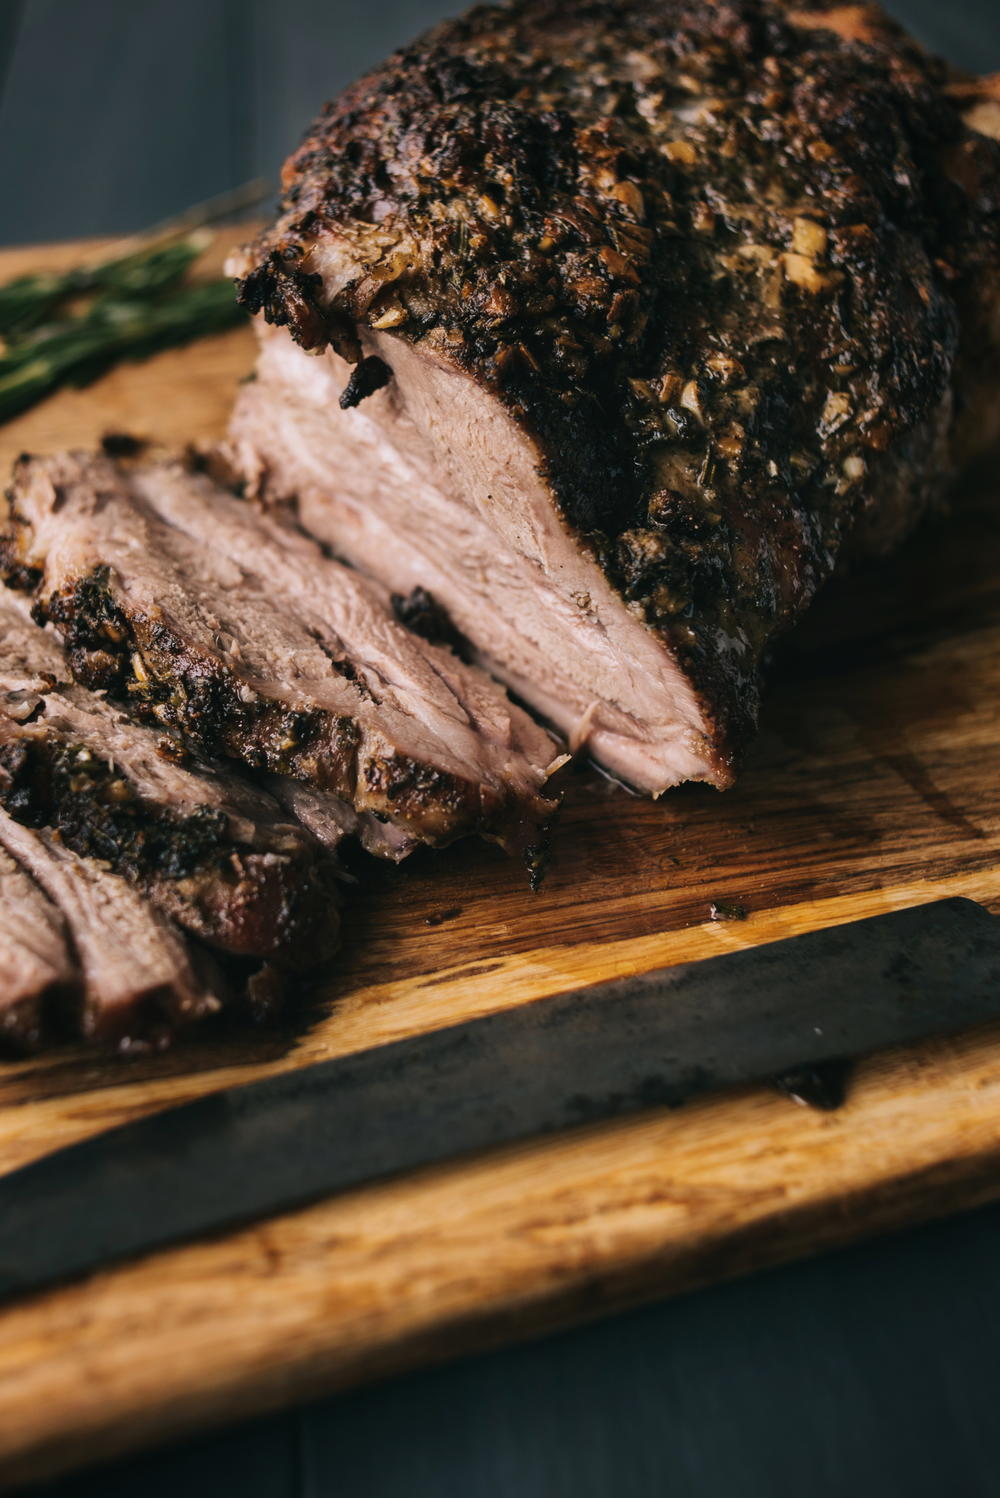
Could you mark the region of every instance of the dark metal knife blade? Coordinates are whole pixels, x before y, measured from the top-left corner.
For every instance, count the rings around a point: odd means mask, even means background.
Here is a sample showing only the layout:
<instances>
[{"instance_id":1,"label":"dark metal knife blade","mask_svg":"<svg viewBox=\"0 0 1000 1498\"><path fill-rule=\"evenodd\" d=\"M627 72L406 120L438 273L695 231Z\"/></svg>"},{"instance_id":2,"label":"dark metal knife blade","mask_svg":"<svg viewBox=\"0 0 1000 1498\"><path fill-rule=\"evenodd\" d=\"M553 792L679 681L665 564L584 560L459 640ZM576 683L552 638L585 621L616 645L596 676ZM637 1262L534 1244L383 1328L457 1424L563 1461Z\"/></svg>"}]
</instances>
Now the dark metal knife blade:
<instances>
[{"instance_id":1,"label":"dark metal knife blade","mask_svg":"<svg viewBox=\"0 0 1000 1498\"><path fill-rule=\"evenodd\" d=\"M1000 920L969 900L951 899L529 1003L516 1009L221 1091L69 1147L0 1179L0 1297L32 1291L131 1256L289 1209L370 1181L504 1144L657 1105L676 1104L706 1090L767 1079L795 1068L851 1057L1000 1018Z\"/></svg>"}]
</instances>

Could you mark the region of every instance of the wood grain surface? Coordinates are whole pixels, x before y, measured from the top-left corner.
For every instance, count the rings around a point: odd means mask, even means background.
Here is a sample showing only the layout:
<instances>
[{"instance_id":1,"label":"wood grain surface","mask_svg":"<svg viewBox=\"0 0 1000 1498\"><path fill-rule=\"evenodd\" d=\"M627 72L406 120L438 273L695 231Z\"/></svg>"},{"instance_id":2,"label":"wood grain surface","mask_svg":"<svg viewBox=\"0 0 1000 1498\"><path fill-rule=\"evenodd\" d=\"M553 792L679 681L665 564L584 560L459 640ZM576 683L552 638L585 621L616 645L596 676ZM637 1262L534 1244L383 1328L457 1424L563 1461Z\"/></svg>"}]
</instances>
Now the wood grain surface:
<instances>
[{"instance_id":1,"label":"wood grain surface","mask_svg":"<svg viewBox=\"0 0 1000 1498\"><path fill-rule=\"evenodd\" d=\"M1000 1033L981 1033L877 1058L862 1065L847 1106L834 1115L809 1114L760 1088L561 1136L364 1190L206 1243L158 1254L0 1312L0 1481L6 1485L471 1347L493 1343L789 1258L895 1225L1000 1197ZM69 1050L0 1068L0 1168L4 1171L97 1130L214 1089L531 1000L592 980L694 958L960 892L1000 913L1000 518L995 467L966 482L949 519L932 523L898 558L832 589L775 660L762 733L735 791L685 787L654 804L628 796L585 770L570 776L553 865L539 895L530 895L518 865L472 844L374 873L347 910L344 953L333 981L275 1029L212 1035L161 1057L125 1061ZM87 391L65 393L0 431L0 466L21 450L47 451L125 428L167 443L220 432L236 385L253 361L250 332L240 331L115 372ZM0 255L0 276L80 256L80 246ZM711 922L710 905L721 900L745 906L746 921Z\"/></svg>"}]
</instances>

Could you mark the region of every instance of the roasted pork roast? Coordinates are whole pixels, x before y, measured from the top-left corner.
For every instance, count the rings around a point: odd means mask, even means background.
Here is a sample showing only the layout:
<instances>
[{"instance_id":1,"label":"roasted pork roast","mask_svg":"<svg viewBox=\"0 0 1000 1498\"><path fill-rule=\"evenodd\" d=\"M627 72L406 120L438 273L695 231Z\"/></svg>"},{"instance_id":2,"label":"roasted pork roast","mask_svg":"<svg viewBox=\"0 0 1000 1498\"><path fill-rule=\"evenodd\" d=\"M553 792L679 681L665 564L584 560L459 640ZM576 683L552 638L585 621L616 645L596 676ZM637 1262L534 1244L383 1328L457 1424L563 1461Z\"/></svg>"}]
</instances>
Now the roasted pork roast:
<instances>
[{"instance_id":1,"label":"roasted pork roast","mask_svg":"<svg viewBox=\"0 0 1000 1498\"><path fill-rule=\"evenodd\" d=\"M241 388L227 442L197 463L70 453L18 461L0 527L0 772L0 1039L31 1047L60 1022L121 1046L147 1046L330 955L337 933L336 854L349 838L387 860L477 833L541 866L554 772L578 750L633 787L655 795L685 779L728 787L757 722L763 660L844 558L887 550L942 499L958 467L1000 435L1000 85L961 76L925 54L873 6L755 0L507 0L436 28L330 104L286 166L279 218L230 263L261 336L257 375Z\"/></svg>"},{"instance_id":2,"label":"roasted pork roast","mask_svg":"<svg viewBox=\"0 0 1000 1498\"><path fill-rule=\"evenodd\" d=\"M653 794L687 778L727 787L758 717L760 667L771 640L799 615L845 553L887 549L942 495L957 464L1000 427L1000 152L988 90L928 57L873 7L749 0L515 0L437 27L329 104L286 167L280 217L230 265L262 334L257 378L242 389L231 428L233 454L253 493L295 504L303 526L399 596L426 589L489 668L569 740L626 781Z\"/></svg>"}]
</instances>

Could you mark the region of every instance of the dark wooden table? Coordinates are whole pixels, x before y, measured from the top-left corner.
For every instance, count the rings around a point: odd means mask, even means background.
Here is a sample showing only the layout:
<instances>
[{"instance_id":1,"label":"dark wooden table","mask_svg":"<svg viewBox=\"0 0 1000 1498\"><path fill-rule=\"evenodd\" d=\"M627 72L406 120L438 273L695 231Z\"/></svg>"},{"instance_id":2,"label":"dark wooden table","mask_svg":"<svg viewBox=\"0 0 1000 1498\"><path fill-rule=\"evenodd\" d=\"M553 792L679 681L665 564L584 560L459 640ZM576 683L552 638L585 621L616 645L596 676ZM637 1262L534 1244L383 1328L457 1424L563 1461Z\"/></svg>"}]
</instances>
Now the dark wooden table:
<instances>
[{"instance_id":1,"label":"dark wooden table","mask_svg":"<svg viewBox=\"0 0 1000 1498\"><path fill-rule=\"evenodd\" d=\"M1000 1207L635 1313L543 1342L433 1370L60 1483L47 1491L62 1498L202 1498L235 1492L247 1498L666 1498L997 1498L1000 1490ZM0 242L15 243L135 230L263 172L270 177L323 98L448 8L426 0L110 0L0 0ZM999 0L898 0L890 7L926 41L968 67L1000 70Z\"/></svg>"}]
</instances>

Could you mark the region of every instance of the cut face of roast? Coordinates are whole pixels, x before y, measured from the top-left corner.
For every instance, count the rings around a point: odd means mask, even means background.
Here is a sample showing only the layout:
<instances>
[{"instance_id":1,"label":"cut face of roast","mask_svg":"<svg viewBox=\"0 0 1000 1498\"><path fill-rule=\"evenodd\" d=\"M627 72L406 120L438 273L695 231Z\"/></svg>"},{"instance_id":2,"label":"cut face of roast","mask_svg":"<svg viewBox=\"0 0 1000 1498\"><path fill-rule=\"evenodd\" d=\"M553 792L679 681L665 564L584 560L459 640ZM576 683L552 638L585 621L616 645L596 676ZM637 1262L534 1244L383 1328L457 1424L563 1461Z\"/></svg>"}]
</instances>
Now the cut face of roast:
<instances>
[{"instance_id":1,"label":"cut face of roast","mask_svg":"<svg viewBox=\"0 0 1000 1498\"><path fill-rule=\"evenodd\" d=\"M550 738L483 673L462 663L451 651L425 642L398 623L385 590L325 555L314 542L175 464L127 472L104 459L76 454L21 463L16 470L6 554L7 575L34 583L36 606L62 634L76 679L128 700L198 750L298 780L344 799L360 814L390 818L408 837L435 843L475 831L522 850L532 846L553 806L543 792L554 753Z\"/></svg>"},{"instance_id":2,"label":"cut face of roast","mask_svg":"<svg viewBox=\"0 0 1000 1498\"><path fill-rule=\"evenodd\" d=\"M0 846L0 1044L18 1049L33 1049L43 1038L47 1008L54 1002L73 993L76 986L76 968L67 941L64 921L55 905L19 863Z\"/></svg>"},{"instance_id":3,"label":"cut face of roast","mask_svg":"<svg viewBox=\"0 0 1000 1498\"><path fill-rule=\"evenodd\" d=\"M354 409L342 410L338 400L351 369L331 348L318 358L304 353L285 330L263 328L257 378L240 393L230 430L236 461L255 493L273 501L295 500L300 523L356 566L402 595L423 587L444 607L457 630L474 644L478 660L564 735L571 749L586 752L627 783L655 794L684 779L727 785L730 773L714 754L703 711L671 652L616 595L597 562L561 520L541 471L541 455L495 400L465 374L384 334L365 335L362 343L392 363L393 380Z\"/></svg>"},{"instance_id":4,"label":"cut face of roast","mask_svg":"<svg viewBox=\"0 0 1000 1498\"><path fill-rule=\"evenodd\" d=\"M191 759L179 764L182 751L166 734L135 722L124 709L72 682L58 638L32 621L25 602L6 590L0 596L0 803L20 822L53 830L69 850L101 860L146 893L155 905L191 933L232 954L298 965L322 961L335 949L338 925L336 888L328 864L312 837L297 827L270 796L224 769Z\"/></svg>"},{"instance_id":5,"label":"cut face of roast","mask_svg":"<svg viewBox=\"0 0 1000 1498\"><path fill-rule=\"evenodd\" d=\"M81 1029L85 1038L126 1048L157 1041L175 1029L206 1018L220 1009L221 999L211 980L201 975L184 940L174 927L121 877L108 871L95 860L81 858L58 842L49 831L25 828L0 808L0 846L34 880L65 922L82 978L83 998Z\"/></svg>"}]
</instances>

